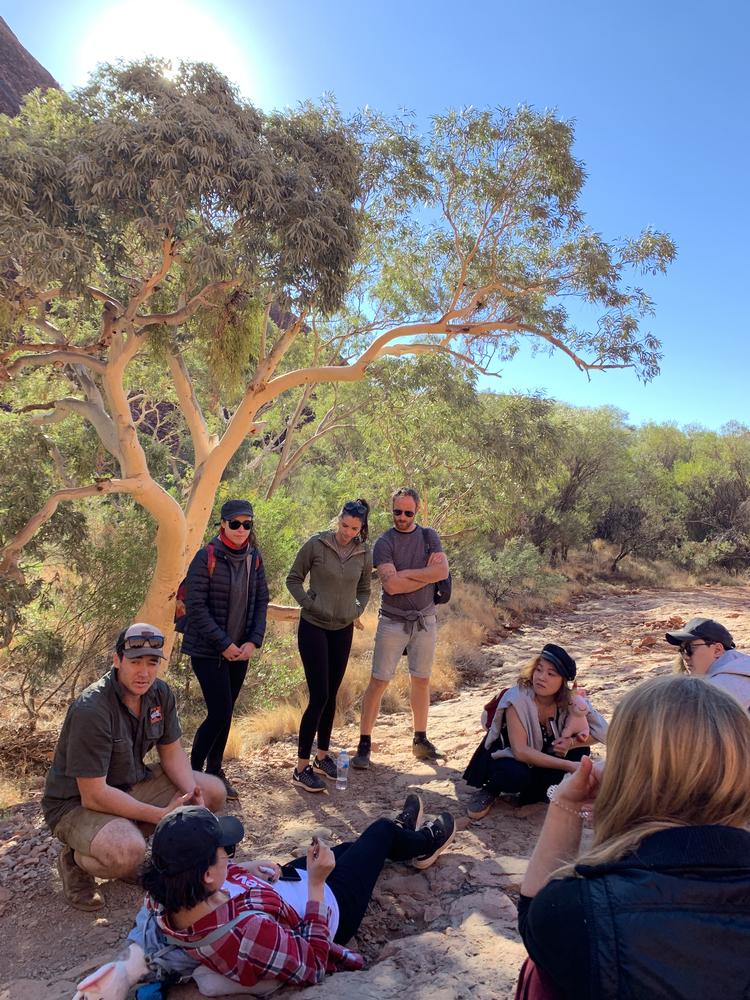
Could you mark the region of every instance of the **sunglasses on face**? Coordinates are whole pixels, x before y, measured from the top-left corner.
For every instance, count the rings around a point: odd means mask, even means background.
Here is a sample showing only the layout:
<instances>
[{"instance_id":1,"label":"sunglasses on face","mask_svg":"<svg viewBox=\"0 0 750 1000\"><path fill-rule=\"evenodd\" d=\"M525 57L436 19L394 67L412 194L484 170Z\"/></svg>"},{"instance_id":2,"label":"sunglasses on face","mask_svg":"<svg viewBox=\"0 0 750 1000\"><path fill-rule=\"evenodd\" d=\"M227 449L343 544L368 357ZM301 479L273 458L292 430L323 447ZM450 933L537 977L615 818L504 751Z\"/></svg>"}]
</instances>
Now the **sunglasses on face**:
<instances>
[{"instance_id":1,"label":"sunglasses on face","mask_svg":"<svg viewBox=\"0 0 750 1000\"><path fill-rule=\"evenodd\" d=\"M680 648L680 653L684 656L690 658L693 654L695 649L700 646L706 646L709 644L706 642L694 642L692 643L688 643L684 645Z\"/></svg>"},{"instance_id":2,"label":"sunglasses on face","mask_svg":"<svg viewBox=\"0 0 750 1000\"><path fill-rule=\"evenodd\" d=\"M164 646L164 637L160 635L156 635L152 633L143 633L143 634L126 638L123 645L123 649L141 649L145 648L160 649Z\"/></svg>"},{"instance_id":3,"label":"sunglasses on face","mask_svg":"<svg viewBox=\"0 0 750 1000\"><path fill-rule=\"evenodd\" d=\"M410 518L415 516L416 511L405 510L403 509L394 508L392 512L394 516L405 516Z\"/></svg>"},{"instance_id":4,"label":"sunglasses on face","mask_svg":"<svg viewBox=\"0 0 750 1000\"><path fill-rule=\"evenodd\" d=\"M231 859L235 857L236 849L236 845L230 845L224 847L227 858Z\"/></svg>"},{"instance_id":5,"label":"sunglasses on face","mask_svg":"<svg viewBox=\"0 0 750 1000\"><path fill-rule=\"evenodd\" d=\"M352 515L362 517L367 514L367 508L361 503L354 501L347 501L342 508L342 514L347 515Z\"/></svg>"},{"instance_id":6,"label":"sunglasses on face","mask_svg":"<svg viewBox=\"0 0 750 1000\"><path fill-rule=\"evenodd\" d=\"M238 530L239 528L243 528L248 531L252 530L253 524L253 520L247 520L231 519L228 523L229 528L233 530Z\"/></svg>"}]
</instances>

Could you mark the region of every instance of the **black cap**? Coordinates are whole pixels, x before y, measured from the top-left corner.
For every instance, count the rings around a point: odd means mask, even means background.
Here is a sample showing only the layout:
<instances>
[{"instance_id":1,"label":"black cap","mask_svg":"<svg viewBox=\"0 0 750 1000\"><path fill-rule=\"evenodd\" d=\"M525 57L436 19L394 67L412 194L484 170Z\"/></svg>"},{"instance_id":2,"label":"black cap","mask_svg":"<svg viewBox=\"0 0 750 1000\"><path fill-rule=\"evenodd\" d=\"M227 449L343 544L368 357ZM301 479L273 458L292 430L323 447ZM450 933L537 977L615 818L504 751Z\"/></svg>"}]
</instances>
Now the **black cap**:
<instances>
[{"instance_id":1,"label":"black cap","mask_svg":"<svg viewBox=\"0 0 750 1000\"><path fill-rule=\"evenodd\" d=\"M540 655L544 659L551 663L562 677L568 681L574 680L576 675L576 662L567 652L563 647L552 643L548 643L543 648Z\"/></svg>"},{"instance_id":2,"label":"black cap","mask_svg":"<svg viewBox=\"0 0 750 1000\"><path fill-rule=\"evenodd\" d=\"M173 810L160 821L155 830L152 843L152 862L159 873L173 875L185 871L213 855L218 847L228 847L239 843L244 838L244 829L240 820L231 816L217 817L204 806L183 806Z\"/></svg>"},{"instance_id":3,"label":"black cap","mask_svg":"<svg viewBox=\"0 0 750 1000\"><path fill-rule=\"evenodd\" d=\"M249 515L250 519L254 517L252 504L248 500L233 499L225 502L221 507L220 516L222 520L229 520L242 515Z\"/></svg>"},{"instance_id":4,"label":"black cap","mask_svg":"<svg viewBox=\"0 0 750 1000\"><path fill-rule=\"evenodd\" d=\"M732 635L724 626L712 619L701 617L695 617L686 623L683 629L666 633L666 639L670 644L678 646L696 639L701 639L710 643L720 643L727 649L734 648L735 644Z\"/></svg>"}]
</instances>

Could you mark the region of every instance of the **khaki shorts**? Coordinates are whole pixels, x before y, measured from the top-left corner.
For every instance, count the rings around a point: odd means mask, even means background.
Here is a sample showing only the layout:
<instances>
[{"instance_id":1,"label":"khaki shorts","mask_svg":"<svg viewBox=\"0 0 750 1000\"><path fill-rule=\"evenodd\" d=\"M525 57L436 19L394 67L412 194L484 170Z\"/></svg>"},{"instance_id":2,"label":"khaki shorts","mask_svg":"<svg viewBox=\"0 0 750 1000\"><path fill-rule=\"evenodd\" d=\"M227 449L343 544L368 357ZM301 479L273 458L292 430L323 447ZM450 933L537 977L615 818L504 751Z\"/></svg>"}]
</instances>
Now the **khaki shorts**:
<instances>
[{"instance_id":1,"label":"khaki shorts","mask_svg":"<svg viewBox=\"0 0 750 1000\"><path fill-rule=\"evenodd\" d=\"M91 856L91 844L96 835L109 823L115 820L121 820L125 817L95 811L79 805L65 813L54 829L54 835L63 843L82 854ZM169 803L178 790L167 777L160 765L151 765L152 777L136 784L129 790L129 794L141 803L163 807ZM153 824L137 821L131 821L145 837L149 836L155 828Z\"/></svg>"},{"instance_id":2,"label":"khaki shorts","mask_svg":"<svg viewBox=\"0 0 750 1000\"><path fill-rule=\"evenodd\" d=\"M378 621L374 644L372 667L372 675L375 679L388 682L392 680L406 648L408 669L411 676L427 679L431 676L437 641L437 619L435 615L427 616L424 620L425 628L420 629L417 622L408 622L392 619L381 614Z\"/></svg>"}]
</instances>

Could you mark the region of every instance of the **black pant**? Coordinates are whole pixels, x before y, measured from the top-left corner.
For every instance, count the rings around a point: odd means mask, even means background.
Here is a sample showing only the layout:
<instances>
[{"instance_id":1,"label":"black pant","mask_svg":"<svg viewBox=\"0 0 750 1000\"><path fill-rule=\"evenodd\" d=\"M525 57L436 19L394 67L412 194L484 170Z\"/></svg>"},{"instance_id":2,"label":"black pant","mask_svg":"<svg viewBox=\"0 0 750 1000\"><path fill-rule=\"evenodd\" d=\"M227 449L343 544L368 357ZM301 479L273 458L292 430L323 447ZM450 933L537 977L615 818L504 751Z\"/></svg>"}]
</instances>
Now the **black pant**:
<instances>
[{"instance_id":1,"label":"black pant","mask_svg":"<svg viewBox=\"0 0 750 1000\"><path fill-rule=\"evenodd\" d=\"M248 661L228 661L223 656L213 657L191 657L192 668L200 684L207 710L207 716L196 731L191 752L191 765L194 770L201 771L205 763L207 773L217 774L221 768L223 756L231 725L233 709L247 673Z\"/></svg>"},{"instance_id":2,"label":"black pant","mask_svg":"<svg viewBox=\"0 0 750 1000\"><path fill-rule=\"evenodd\" d=\"M500 743L495 744L491 750L487 750L481 742L464 774L464 779L472 786L485 788L493 794L508 793L519 794L521 803L528 803L546 801L548 787L560 783L567 772L560 769L530 766L511 757L491 758L491 752L502 747ZM583 756L591 753L588 746L573 749L567 755L567 760L580 761Z\"/></svg>"},{"instance_id":3,"label":"black pant","mask_svg":"<svg viewBox=\"0 0 750 1000\"><path fill-rule=\"evenodd\" d=\"M317 731L317 748L322 751L328 751L336 707L336 697L347 667L353 637L353 624L337 630L327 630L300 619L298 631L298 646L309 691L309 701L301 720L298 741L298 756L304 760L310 757L313 741Z\"/></svg>"},{"instance_id":4,"label":"black pant","mask_svg":"<svg viewBox=\"0 0 750 1000\"><path fill-rule=\"evenodd\" d=\"M338 903L340 912L338 928L334 938L336 943L345 944L355 935L364 916L378 878L387 860L401 862L424 856L432 844L430 834L420 831L407 831L391 820L381 818L372 823L356 841L343 843L332 848L336 859L336 867L326 880ZM292 865L300 869L306 869L306 857L293 860Z\"/></svg>"}]
</instances>

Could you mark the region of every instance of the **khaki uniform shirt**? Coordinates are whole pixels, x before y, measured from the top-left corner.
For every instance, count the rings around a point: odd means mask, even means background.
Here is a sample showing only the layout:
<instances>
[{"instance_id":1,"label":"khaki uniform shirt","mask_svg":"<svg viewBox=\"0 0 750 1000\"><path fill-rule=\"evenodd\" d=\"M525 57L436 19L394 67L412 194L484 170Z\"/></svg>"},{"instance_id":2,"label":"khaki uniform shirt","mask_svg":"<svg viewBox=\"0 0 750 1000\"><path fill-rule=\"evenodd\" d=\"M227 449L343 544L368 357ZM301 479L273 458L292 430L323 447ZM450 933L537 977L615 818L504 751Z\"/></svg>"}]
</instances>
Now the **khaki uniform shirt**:
<instances>
[{"instance_id":1,"label":"khaki uniform shirt","mask_svg":"<svg viewBox=\"0 0 750 1000\"><path fill-rule=\"evenodd\" d=\"M166 683L158 678L142 697L140 717L136 717L124 703L116 669L113 665L112 670L87 688L69 707L59 738L53 762L47 776L42 806L46 822L52 831L66 812L82 804L76 778L105 777L107 784L125 791L152 775L144 762L144 757L153 746L175 743L181 736L174 695Z\"/></svg>"}]
</instances>

